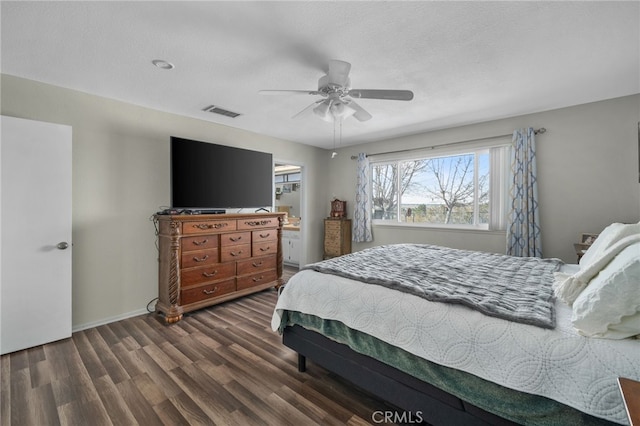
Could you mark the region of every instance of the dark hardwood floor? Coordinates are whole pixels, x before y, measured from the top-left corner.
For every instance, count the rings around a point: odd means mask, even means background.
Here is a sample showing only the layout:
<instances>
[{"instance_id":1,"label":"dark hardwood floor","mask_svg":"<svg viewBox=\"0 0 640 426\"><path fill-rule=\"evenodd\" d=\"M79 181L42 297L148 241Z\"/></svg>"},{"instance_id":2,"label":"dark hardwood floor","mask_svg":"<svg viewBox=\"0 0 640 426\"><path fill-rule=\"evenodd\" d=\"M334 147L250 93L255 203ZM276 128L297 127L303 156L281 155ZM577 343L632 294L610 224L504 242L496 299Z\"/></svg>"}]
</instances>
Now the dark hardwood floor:
<instances>
[{"instance_id":1,"label":"dark hardwood floor","mask_svg":"<svg viewBox=\"0 0 640 426\"><path fill-rule=\"evenodd\" d=\"M271 289L253 295L188 314L177 324L166 326L152 313L74 333L72 338L2 356L0 360L0 424L18 426L41 425L337 425L377 424L372 417L373 412L393 409L308 360L307 373L298 373L296 354L281 344L281 337L270 329L271 316L278 292ZM286 277L293 271L286 267Z\"/></svg>"}]
</instances>

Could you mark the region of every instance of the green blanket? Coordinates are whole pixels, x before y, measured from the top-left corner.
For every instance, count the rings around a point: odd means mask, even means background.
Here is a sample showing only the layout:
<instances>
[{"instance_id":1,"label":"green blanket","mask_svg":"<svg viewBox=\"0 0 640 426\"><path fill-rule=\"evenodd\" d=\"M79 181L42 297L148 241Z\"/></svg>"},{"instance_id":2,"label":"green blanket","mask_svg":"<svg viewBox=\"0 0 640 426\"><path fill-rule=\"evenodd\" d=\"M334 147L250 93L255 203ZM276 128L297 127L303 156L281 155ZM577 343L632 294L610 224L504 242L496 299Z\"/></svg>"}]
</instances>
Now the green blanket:
<instances>
[{"instance_id":1,"label":"green blanket","mask_svg":"<svg viewBox=\"0 0 640 426\"><path fill-rule=\"evenodd\" d=\"M355 351L379 360L419 379L429 383L475 406L499 416L524 425L562 426L573 425L611 425L616 424L589 415L548 398L512 390L468 373L427 361L423 359L366 334L352 330L339 321L323 320L315 316L286 310L281 327L297 324L307 329L318 332L334 341L348 346Z\"/></svg>"}]
</instances>

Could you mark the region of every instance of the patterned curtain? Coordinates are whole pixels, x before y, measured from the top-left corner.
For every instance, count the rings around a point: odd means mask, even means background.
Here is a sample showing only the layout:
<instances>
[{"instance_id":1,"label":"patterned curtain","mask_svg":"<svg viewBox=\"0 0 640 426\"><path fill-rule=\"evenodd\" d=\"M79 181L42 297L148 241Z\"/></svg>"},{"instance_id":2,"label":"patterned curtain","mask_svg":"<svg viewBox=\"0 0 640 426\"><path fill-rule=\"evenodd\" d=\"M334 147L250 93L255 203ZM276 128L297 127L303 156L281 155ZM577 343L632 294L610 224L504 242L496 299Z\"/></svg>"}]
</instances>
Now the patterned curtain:
<instances>
[{"instance_id":1,"label":"patterned curtain","mask_svg":"<svg viewBox=\"0 0 640 426\"><path fill-rule=\"evenodd\" d=\"M359 153L357 163L357 175L356 198L353 225L352 240L355 242L369 242L373 240L371 225L371 213L368 190L369 190L369 181L368 177L369 169L369 162L365 153Z\"/></svg>"},{"instance_id":2,"label":"patterned curtain","mask_svg":"<svg viewBox=\"0 0 640 426\"><path fill-rule=\"evenodd\" d=\"M528 257L542 257L541 236L538 207L537 178L535 147L535 133L533 128L514 130L512 144L512 153L511 174L512 180L510 189L511 207L507 227L507 254L515 256Z\"/></svg>"}]
</instances>

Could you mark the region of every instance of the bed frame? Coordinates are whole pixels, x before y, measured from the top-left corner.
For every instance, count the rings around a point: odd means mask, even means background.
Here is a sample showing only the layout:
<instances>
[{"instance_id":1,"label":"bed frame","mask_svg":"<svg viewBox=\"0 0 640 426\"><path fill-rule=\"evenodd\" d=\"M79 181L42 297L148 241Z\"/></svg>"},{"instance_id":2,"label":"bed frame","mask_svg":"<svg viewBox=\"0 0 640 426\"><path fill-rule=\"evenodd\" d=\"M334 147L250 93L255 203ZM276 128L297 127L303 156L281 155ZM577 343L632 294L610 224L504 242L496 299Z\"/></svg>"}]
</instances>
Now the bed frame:
<instances>
[{"instance_id":1,"label":"bed frame","mask_svg":"<svg viewBox=\"0 0 640 426\"><path fill-rule=\"evenodd\" d=\"M350 381L359 387L384 400L404 411L415 414L419 412L422 418L431 425L466 425L470 426L483 425L515 425L518 424L485 411L431 385L379 361L354 351L347 346L336 342L318 333L306 329L298 325L286 327L283 332L283 343L298 353L298 370L303 373L306 369L306 358L308 357L316 363Z\"/></svg>"}]
</instances>

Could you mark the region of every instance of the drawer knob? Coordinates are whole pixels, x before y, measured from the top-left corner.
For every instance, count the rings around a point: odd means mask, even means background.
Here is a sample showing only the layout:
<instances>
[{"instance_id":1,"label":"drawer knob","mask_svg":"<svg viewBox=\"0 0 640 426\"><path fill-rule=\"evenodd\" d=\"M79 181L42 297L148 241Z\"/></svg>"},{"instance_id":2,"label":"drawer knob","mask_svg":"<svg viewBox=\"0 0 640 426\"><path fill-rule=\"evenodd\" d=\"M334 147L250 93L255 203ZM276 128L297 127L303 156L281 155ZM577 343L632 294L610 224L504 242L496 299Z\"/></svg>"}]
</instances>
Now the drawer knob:
<instances>
[{"instance_id":1,"label":"drawer knob","mask_svg":"<svg viewBox=\"0 0 640 426\"><path fill-rule=\"evenodd\" d=\"M263 264L263 262L261 261L259 262L252 262L252 266L257 267L262 266Z\"/></svg>"},{"instance_id":2,"label":"drawer knob","mask_svg":"<svg viewBox=\"0 0 640 426\"><path fill-rule=\"evenodd\" d=\"M208 241L208 239L205 239L201 241L193 241L193 244L197 246L203 245L207 243Z\"/></svg>"},{"instance_id":3,"label":"drawer knob","mask_svg":"<svg viewBox=\"0 0 640 426\"><path fill-rule=\"evenodd\" d=\"M204 272L201 274L206 277L211 277L215 276L218 272L219 271L215 270L214 271L210 273Z\"/></svg>"},{"instance_id":4,"label":"drawer knob","mask_svg":"<svg viewBox=\"0 0 640 426\"><path fill-rule=\"evenodd\" d=\"M262 247L259 249L263 252L268 251L270 250L270 246L266 246L268 247Z\"/></svg>"},{"instance_id":5,"label":"drawer knob","mask_svg":"<svg viewBox=\"0 0 640 426\"><path fill-rule=\"evenodd\" d=\"M69 244L68 243L63 241L63 242L58 243L56 246L59 250L64 250L68 248L69 246Z\"/></svg>"},{"instance_id":6,"label":"drawer knob","mask_svg":"<svg viewBox=\"0 0 640 426\"><path fill-rule=\"evenodd\" d=\"M270 236L270 233L266 233L268 234L259 234L260 238L266 238Z\"/></svg>"},{"instance_id":7,"label":"drawer knob","mask_svg":"<svg viewBox=\"0 0 640 426\"><path fill-rule=\"evenodd\" d=\"M218 288L216 287L215 287L211 290L203 289L203 293L207 295L210 295L216 292Z\"/></svg>"},{"instance_id":8,"label":"drawer knob","mask_svg":"<svg viewBox=\"0 0 640 426\"><path fill-rule=\"evenodd\" d=\"M243 253L243 252L241 249L240 251L236 253L237 252L231 252L229 253L231 256L235 256L234 257L239 255Z\"/></svg>"},{"instance_id":9,"label":"drawer knob","mask_svg":"<svg viewBox=\"0 0 640 426\"><path fill-rule=\"evenodd\" d=\"M260 277L255 277L251 279L255 282L257 282L262 281L264 277L261 275Z\"/></svg>"},{"instance_id":10,"label":"drawer knob","mask_svg":"<svg viewBox=\"0 0 640 426\"><path fill-rule=\"evenodd\" d=\"M201 258L194 256L193 259L196 262L201 262L206 261L209 257L209 255L206 255Z\"/></svg>"},{"instance_id":11,"label":"drawer knob","mask_svg":"<svg viewBox=\"0 0 640 426\"><path fill-rule=\"evenodd\" d=\"M242 236L237 236L239 237L229 237L229 239L233 242L234 242L238 241L242 239Z\"/></svg>"}]
</instances>

